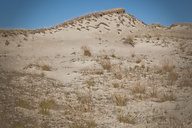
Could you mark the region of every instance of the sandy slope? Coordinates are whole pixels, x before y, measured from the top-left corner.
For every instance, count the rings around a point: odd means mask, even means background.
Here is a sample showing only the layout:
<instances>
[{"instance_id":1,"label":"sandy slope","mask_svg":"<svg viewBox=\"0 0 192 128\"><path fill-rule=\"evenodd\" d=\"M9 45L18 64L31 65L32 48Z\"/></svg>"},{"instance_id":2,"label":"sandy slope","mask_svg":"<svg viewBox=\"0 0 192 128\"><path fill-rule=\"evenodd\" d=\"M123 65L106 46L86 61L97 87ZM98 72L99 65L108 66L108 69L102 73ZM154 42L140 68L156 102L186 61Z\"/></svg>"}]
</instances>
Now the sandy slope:
<instances>
[{"instance_id":1,"label":"sandy slope","mask_svg":"<svg viewBox=\"0 0 192 128\"><path fill-rule=\"evenodd\" d=\"M192 39L191 35L192 29L189 27L177 26L170 29L166 28L153 28L144 24L130 15L125 13L119 14L114 13L97 18L93 17L82 20L66 27L59 27L45 31L45 33L0 37L0 67L1 71L0 78L0 122L0 126L5 128L12 127L70 127L80 125L84 127L111 128L125 128L130 127L141 128L148 127L153 128L160 127L164 128L177 127L192 127L192 101L191 89L192 71ZM53 106L46 108L48 105L44 108L40 105L42 102L51 99L54 101ZM124 44L121 38L125 38L130 36L135 44L133 48L129 43ZM91 51L91 56L85 56L81 46L86 46ZM112 66L108 71L102 68L102 62L105 62ZM120 105L124 98L126 104ZM143 93L138 91L144 87ZM42 110L48 110L48 114Z\"/></svg>"}]
</instances>

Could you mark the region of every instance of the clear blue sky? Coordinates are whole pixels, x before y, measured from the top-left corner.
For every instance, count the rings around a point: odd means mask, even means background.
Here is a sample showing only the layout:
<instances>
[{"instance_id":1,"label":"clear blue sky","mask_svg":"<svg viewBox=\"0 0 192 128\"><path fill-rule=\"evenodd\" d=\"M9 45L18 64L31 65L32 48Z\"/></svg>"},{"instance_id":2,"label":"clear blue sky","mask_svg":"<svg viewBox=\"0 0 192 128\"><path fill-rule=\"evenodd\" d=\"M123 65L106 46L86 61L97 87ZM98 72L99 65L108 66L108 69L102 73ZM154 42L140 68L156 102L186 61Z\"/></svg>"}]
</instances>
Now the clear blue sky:
<instances>
[{"instance_id":1,"label":"clear blue sky","mask_svg":"<svg viewBox=\"0 0 192 128\"><path fill-rule=\"evenodd\" d=\"M148 24L155 23L160 23L163 25L168 26L174 23L185 22L192 23L192 0L0 0L0 28L7 29L23 28L28 29L36 29L46 27L50 27L56 25L65 21L71 19L90 13L101 11L113 8L121 7L126 9L126 12L133 15L138 19Z\"/></svg>"}]
</instances>

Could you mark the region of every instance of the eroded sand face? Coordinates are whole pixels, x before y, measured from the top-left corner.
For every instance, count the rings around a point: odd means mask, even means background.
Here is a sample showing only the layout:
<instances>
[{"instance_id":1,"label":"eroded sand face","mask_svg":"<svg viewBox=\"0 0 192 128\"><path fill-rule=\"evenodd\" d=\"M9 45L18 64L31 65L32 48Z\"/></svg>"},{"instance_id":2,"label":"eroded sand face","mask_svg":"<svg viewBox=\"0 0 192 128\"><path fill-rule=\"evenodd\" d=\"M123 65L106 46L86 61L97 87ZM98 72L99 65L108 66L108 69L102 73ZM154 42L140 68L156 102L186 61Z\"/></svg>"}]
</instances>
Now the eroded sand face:
<instances>
[{"instance_id":1,"label":"eroded sand face","mask_svg":"<svg viewBox=\"0 0 192 128\"><path fill-rule=\"evenodd\" d=\"M192 67L192 48L191 28L188 26L176 26L170 29L164 28L153 28L144 24L130 15L125 13L118 14L114 13L97 18L93 16L68 26L66 28L60 27L48 30L43 33L0 37L0 67L1 71L0 78L0 117L1 127L25 127L29 128L38 127L65 127L87 127L107 128L148 127L152 128L161 127L191 127L192 113L192 97L191 93ZM129 42L123 43L123 38L127 39L128 35L132 40L134 47Z\"/></svg>"}]
</instances>

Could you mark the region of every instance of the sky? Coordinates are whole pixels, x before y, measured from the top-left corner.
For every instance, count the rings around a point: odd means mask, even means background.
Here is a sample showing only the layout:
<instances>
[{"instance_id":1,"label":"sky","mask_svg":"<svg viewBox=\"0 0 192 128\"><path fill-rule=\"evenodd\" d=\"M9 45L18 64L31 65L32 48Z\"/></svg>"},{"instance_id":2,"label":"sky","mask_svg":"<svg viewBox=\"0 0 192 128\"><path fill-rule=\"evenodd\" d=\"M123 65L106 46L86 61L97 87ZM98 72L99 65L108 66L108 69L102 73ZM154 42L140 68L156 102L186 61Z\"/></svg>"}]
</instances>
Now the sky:
<instances>
[{"instance_id":1,"label":"sky","mask_svg":"<svg viewBox=\"0 0 192 128\"><path fill-rule=\"evenodd\" d=\"M126 13L133 15L138 19L142 21L147 24L155 23L159 23L165 26L169 26L174 23L192 23L192 0L0 0L0 29L17 29L21 28L26 29L31 29L48 28L64 22L71 19L91 13L102 11L109 9L122 7L126 9Z\"/></svg>"}]
</instances>

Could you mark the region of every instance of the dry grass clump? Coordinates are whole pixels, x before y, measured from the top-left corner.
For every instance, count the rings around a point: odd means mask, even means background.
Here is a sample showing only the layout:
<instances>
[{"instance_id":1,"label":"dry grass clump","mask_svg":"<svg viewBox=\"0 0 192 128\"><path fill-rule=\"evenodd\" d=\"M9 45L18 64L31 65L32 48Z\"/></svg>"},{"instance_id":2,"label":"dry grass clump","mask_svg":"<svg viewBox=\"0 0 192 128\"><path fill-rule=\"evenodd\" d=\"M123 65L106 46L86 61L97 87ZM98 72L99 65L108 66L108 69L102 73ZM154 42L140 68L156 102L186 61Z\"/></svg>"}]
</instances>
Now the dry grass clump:
<instances>
[{"instance_id":1,"label":"dry grass clump","mask_svg":"<svg viewBox=\"0 0 192 128\"><path fill-rule=\"evenodd\" d=\"M16 100L15 103L17 107L19 107L29 109L30 107L29 102L28 102L25 100Z\"/></svg>"},{"instance_id":2,"label":"dry grass clump","mask_svg":"<svg viewBox=\"0 0 192 128\"><path fill-rule=\"evenodd\" d=\"M89 88L93 86L94 86L94 79L95 78L91 77L86 81L88 88Z\"/></svg>"},{"instance_id":3,"label":"dry grass clump","mask_svg":"<svg viewBox=\"0 0 192 128\"><path fill-rule=\"evenodd\" d=\"M164 26L159 23L155 24L156 23L152 23L150 26L154 28L155 27L156 28L157 27L162 28L166 27Z\"/></svg>"},{"instance_id":4,"label":"dry grass clump","mask_svg":"<svg viewBox=\"0 0 192 128\"><path fill-rule=\"evenodd\" d=\"M136 56L135 53L132 53L131 56L133 58Z\"/></svg>"},{"instance_id":5,"label":"dry grass clump","mask_svg":"<svg viewBox=\"0 0 192 128\"><path fill-rule=\"evenodd\" d=\"M94 75L100 75L104 74L104 73L103 69L97 69L93 68L95 69L83 68L85 69L81 69L80 72L81 73L84 75L91 75L89 74Z\"/></svg>"},{"instance_id":6,"label":"dry grass clump","mask_svg":"<svg viewBox=\"0 0 192 128\"><path fill-rule=\"evenodd\" d=\"M134 86L131 88L131 92L134 94L139 94L137 93L144 94L146 93L146 86L145 85L141 85L141 83L140 82L136 82Z\"/></svg>"},{"instance_id":7,"label":"dry grass clump","mask_svg":"<svg viewBox=\"0 0 192 128\"><path fill-rule=\"evenodd\" d=\"M123 40L124 45L125 44L129 44L134 47L135 46L135 42L134 42L132 37L130 36L125 37L127 38L120 39Z\"/></svg>"},{"instance_id":8,"label":"dry grass clump","mask_svg":"<svg viewBox=\"0 0 192 128\"><path fill-rule=\"evenodd\" d=\"M167 72L171 73L169 72L174 72L172 71L176 68L175 67L172 62L168 59L162 59L160 62L160 64L161 66L154 65L154 70L156 74L166 74Z\"/></svg>"},{"instance_id":9,"label":"dry grass clump","mask_svg":"<svg viewBox=\"0 0 192 128\"><path fill-rule=\"evenodd\" d=\"M119 88L120 86L120 84L116 82L112 83L112 84L114 88Z\"/></svg>"},{"instance_id":10,"label":"dry grass clump","mask_svg":"<svg viewBox=\"0 0 192 128\"><path fill-rule=\"evenodd\" d=\"M141 58L137 58L136 63L141 63L142 59Z\"/></svg>"},{"instance_id":11,"label":"dry grass clump","mask_svg":"<svg viewBox=\"0 0 192 128\"><path fill-rule=\"evenodd\" d=\"M24 69L33 68L41 69L43 71L51 71L51 67L52 68L50 65L46 64L34 64L30 63L29 65L24 68Z\"/></svg>"},{"instance_id":12,"label":"dry grass clump","mask_svg":"<svg viewBox=\"0 0 192 128\"><path fill-rule=\"evenodd\" d=\"M74 119L72 124L69 125L69 128L94 128L98 125L94 122L96 121L92 119L87 120L83 119Z\"/></svg>"},{"instance_id":13,"label":"dry grass clump","mask_svg":"<svg viewBox=\"0 0 192 128\"><path fill-rule=\"evenodd\" d=\"M178 78L178 73L172 71L172 73L171 71L168 75L168 85L173 85L174 83L174 81L175 83Z\"/></svg>"},{"instance_id":14,"label":"dry grass clump","mask_svg":"<svg viewBox=\"0 0 192 128\"><path fill-rule=\"evenodd\" d=\"M192 87L192 73L189 69L187 72L187 74L183 74L180 80L180 84L178 84L182 87Z\"/></svg>"},{"instance_id":15,"label":"dry grass clump","mask_svg":"<svg viewBox=\"0 0 192 128\"><path fill-rule=\"evenodd\" d=\"M152 90L149 92L151 97L155 98L159 97L157 95L158 91L156 86L154 84L152 87Z\"/></svg>"},{"instance_id":16,"label":"dry grass clump","mask_svg":"<svg viewBox=\"0 0 192 128\"><path fill-rule=\"evenodd\" d=\"M123 123L134 124L135 122L135 117L132 117L134 116L129 113L124 114L126 113L121 113L117 115L117 118L119 122Z\"/></svg>"},{"instance_id":17,"label":"dry grass clump","mask_svg":"<svg viewBox=\"0 0 192 128\"><path fill-rule=\"evenodd\" d=\"M113 65L111 71L112 69L112 71L117 79L121 80L123 78L123 74L122 69L121 67L117 65Z\"/></svg>"},{"instance_id":18,"label":"dry grass clump","mask_svg":"<svg viewBox=\"0 0 192 128\"><path fill-rule=\"evenodd\" d=\"M40 102L39 107L41 108L40 113L45 115L49 115L49 110L54 108L56 105L56 104L55 100L51 99L49 100L44 100Z\"/></svg>"},{"instance_id":19,"label":"dry grass clump","mask_svg":"<svg viewBox=\"0 0 192 128\"><path fill-rule=\"evenodd\" d=\"M118 94L114 93L112 96L113 101L117 104L115 105L121 106L125 106L128 100L127 96L122 94Z\"/></svg>"},{"instance_id":20,"label":"dry grass clump","mask_svg":"<svg viewBox=\"0 0 192 128\"><path fill-rule=\"evenodd\" d=\"M101 66L104 70L111 71L112 65L110 59L101 59L97 61Z\"/></svg>"},{"instance_id":21,"label":"dry grass clump","mask_svg":"<svg viewBox=\"0 0 192 128\"><path fill-rule=\"evenodd\" d=\"M165 72L169 72L173 71L173 70L175 67L172 62L168 59L163 59L161 63L162 65L162 70Z\"/></svg>"},{"instance_id":22,"label":"dry grass clump","mask_svg":"<svg viewBox=\"0 0 192 128\"><path fill-rule=\"evenodd\" d=\"M46 64L40 66L43 71L51 71L51 66Z\"/></svg>"},{"instance_id":23,"label":"dry grass clump","mask_svg":"<svg viewBox=\"0 0 192 128\"><path fill-rule=\"evenodd\" d=\"M184 77L180 83L180 86L185 87L192 87L192 80L185 78Z\"/></svg>"},{"instance_id":24,"label":"dry grass clump","mask_svg":"<svg viewBox=\"0 0 192 128\"><path fill-rule=\"evenodd\" d=\"M11 128L23 128L22 124L19 122L16 123L15 122Z\"/></svg>"},{"instance_id":25,"label":"dry grass clump","mask_svg":"<svg viewBox=\"0 0 192 128\"><path fill-rule=\"evenodd\" d=\"M85 93L81 92L78 92L76 93L77 99L81 105L80 104L81 110L83 110L85 112L89 112L93 110L92 106L92 102L93 102L92 96L90 92Z\"/></svg>"},{"instance_id":26,"label":"dry grass clump","mask_svg":"<svg viewBox=\"0 0 192 128\"><path fill-rule=\"evenodd\" d=\"M177 100L176 99L175 95L173 91L167 92L163 91L165 92L162 92L160 99L160 102L173 101Z\"/></svg>"},{"instance_id":27,"label":"dry grass clump","mask_svg":"<svg viewBox=\"0 0 192 128\"><path fill-rule=\"evenodd\" d=\"M6 47L7 46L11 43L7 40L5 42Z\"/></svg>"},{"instance_id":28,"label":"dry grass clump","mask_svg":"<svg viewBox=\"0 0 192 128\"><path fill-rule=\"evenodd\" d=\"M89 56L90 57L92 55L89 47L85 46L82 46L81 48L83 51L84 56Z\"/></svg>"}]
</instances>

